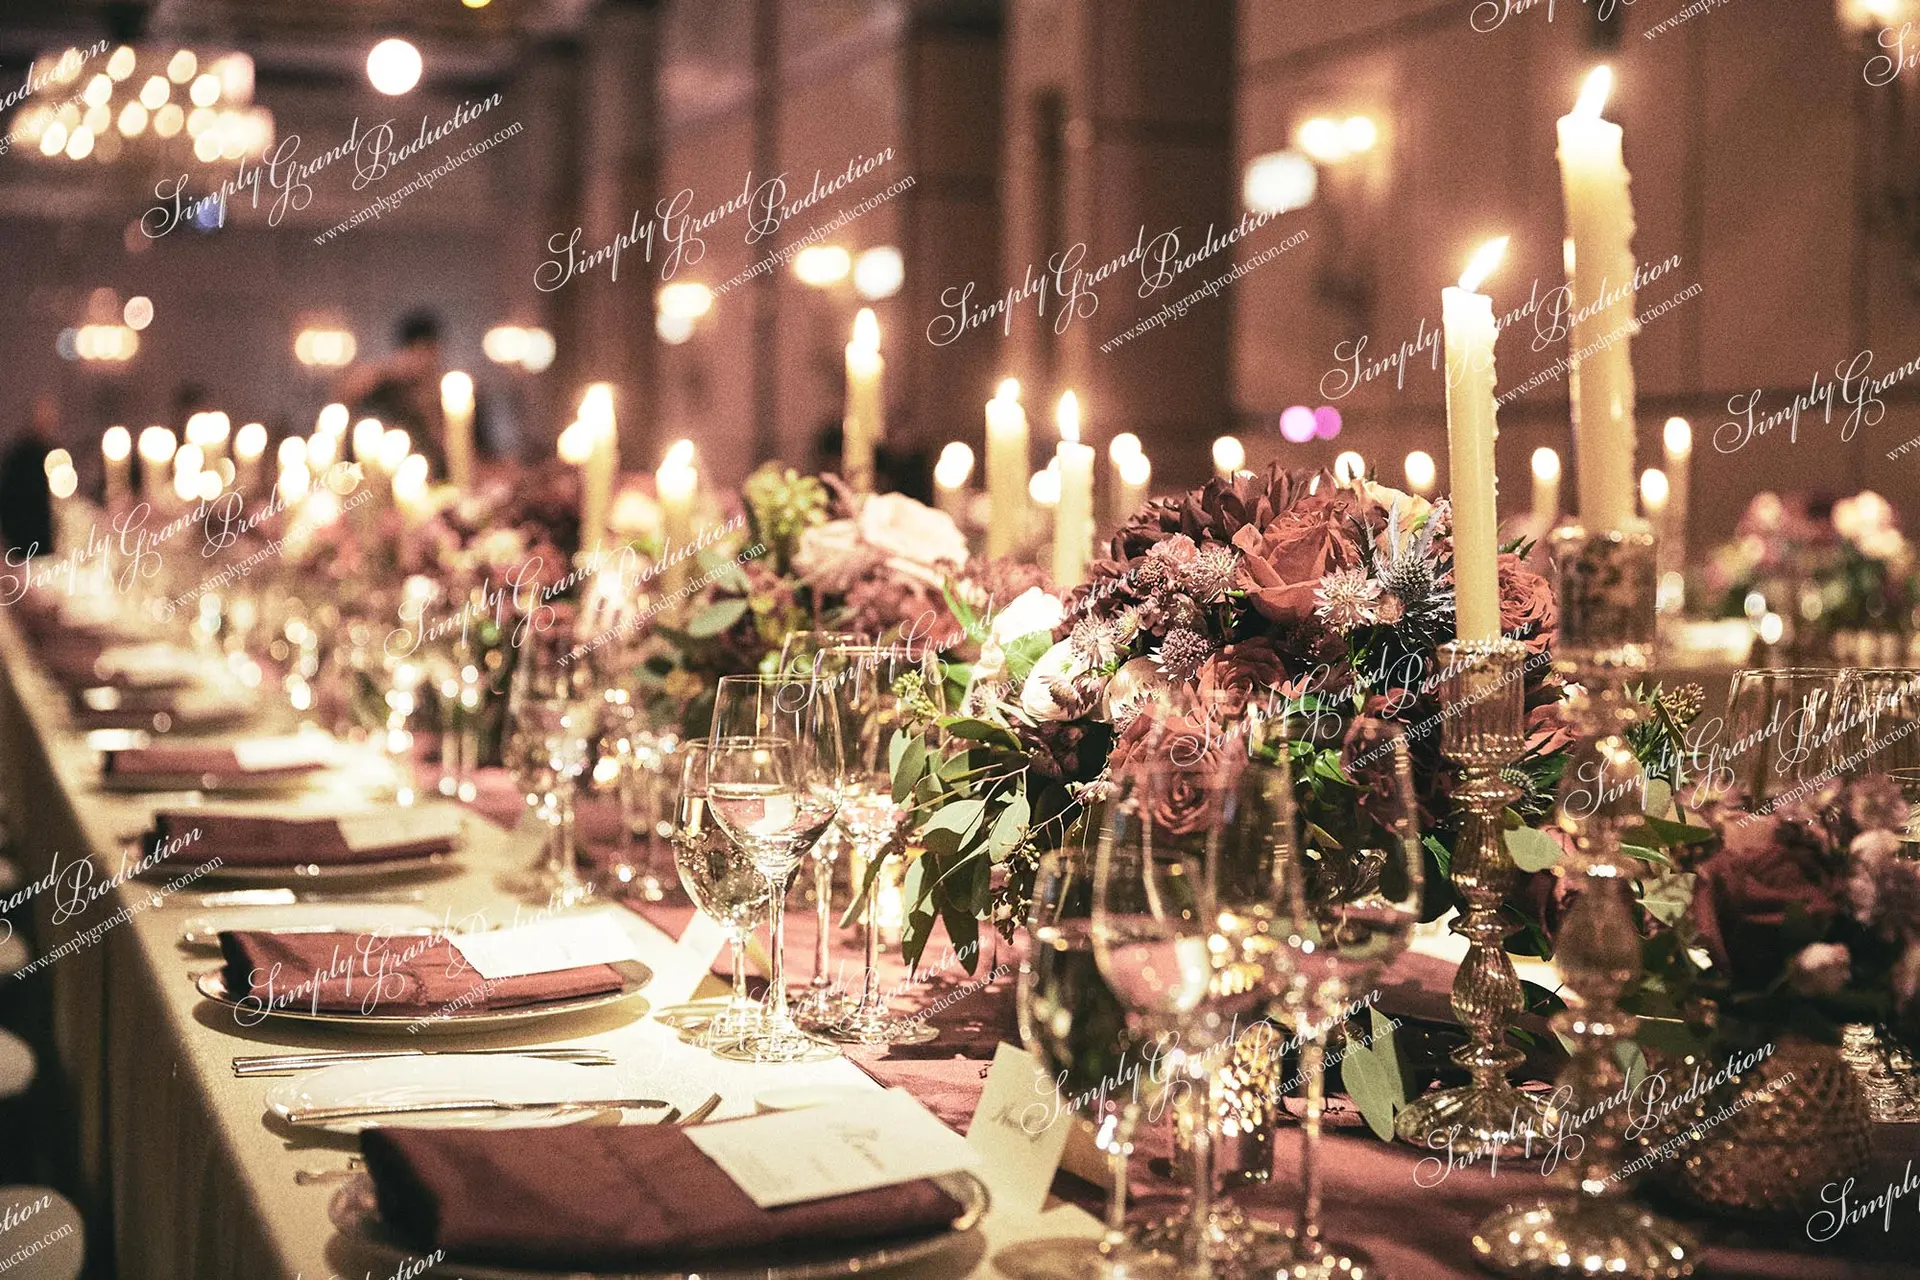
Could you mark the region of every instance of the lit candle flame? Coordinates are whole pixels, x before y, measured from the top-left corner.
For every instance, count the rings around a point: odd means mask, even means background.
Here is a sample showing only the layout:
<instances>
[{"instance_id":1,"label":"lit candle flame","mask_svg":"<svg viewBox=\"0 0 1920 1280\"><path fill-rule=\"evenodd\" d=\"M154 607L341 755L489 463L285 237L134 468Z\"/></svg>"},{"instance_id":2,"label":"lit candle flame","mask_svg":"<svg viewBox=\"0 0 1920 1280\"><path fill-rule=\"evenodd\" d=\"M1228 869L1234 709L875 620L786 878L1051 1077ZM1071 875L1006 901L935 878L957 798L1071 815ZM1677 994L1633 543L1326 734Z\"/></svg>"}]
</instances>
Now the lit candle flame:
<instances>
[{"instance_id":1,"label":"lit candle flame","mask_svg":"<svg viewBox=\"0 0 1920 1280\"><path fill-rule=\"evenodd\" d=\"M1483 245L1476 253L1459 279L1459 287L1468 293L1476 292L1489 275L1496 269L1503 259L1510 237L1503 236Z\"/></svg>"},{"instance_id":2,"label":"lit candle flame","mask_svg":"<svg viewBox=\"0 0 1920 1280\"><path fill-rule=\"evenodd\" d=\"M1018 402L1022 389L1018 379L1010 377L1005 379L998 385L995 398L1002 401L1009 401Z\"/></svg>"},{"instance_id":3,"label":"lit candle flame","mask_svg":"<svg viewBox=\"0 0 1920 1280\"><path fill-rule=\"evenodd\" d=\"M857 314L853 325L851 345L866 351L878 351L880 344L880 336L876 315L870 307L862 307Z\"/></svg>"},{"instance_id":4,"label":"lit candle flame","mask_svg":"<svg viewBox=\"0 0 1920 1280\"><path fill-rule=\"evenodd\" d=\"M1561 473L1561 461L1556 451L1549 447L1536 448L1532 456L1532 469L1535 477L1543 481L1557 480Z\"/></svg>"},{"instance_id":5,"label":"lit candle flame","mask_svg":"<svg viewBox=\"0 0 1920 1280\"><path fill-rule=\"evenodd\" d=\"M472 409L474 401L474 390L471 375L458 370L446 373L441 380L441 391L443 410L449 414L465 412Z\"/></svg>"},{"instance_id":6,"label":"lit candle flame","mask_svg":"<svg viewBox=\"0 0 1920 1280\"><path fill-rule=\"evenodd\" d=\"M1057 409L1056 420L1061 440L1078 444L1080 437L1080 410L1075 392L1068 390L1062 396Z\"/></svg>"},{"instance_id":7,"label":"lit candle flame","mask_svg":"<svg viewBox=\"0 0 1920 1280\"><path fill-rule=\"evenodd\" d=\"M1684 418L1675 416L1669 419L1664 427L1664 443L1667 451L1677 456L1682 456L1690 453L1692 445L1692 432L1689 422Z\"/></svg>"},{"instance_id":8,"label":"lit candle flame","mask_svg":"<svg viewBox=\"0 0 1920 1280\"><path fill-rule=\"evenodd\" d=\"M1610 67L1604 64L1595 68L1586 80L1572 113L1576 117L1595 119L1600 117L1610 95L1614 78Z\"/></svg>"},{"instance_id":9,"label":"lit candle flame","mask_svg":"<svg viewBox=\"0 0 1920 1280\"><path fill-rule=\"evenodd\" d=\"M583 395L577 419L586 425L586 430L597 436L611 436L614 424L613 389L611 383L598 382L588 385Z\"/></svg>"},{"instance_id":10,"label":"lit candle flame","mask_svg":"<svg viewBox=\"0 0 1920 1280\"><path fill-rule=\"evenodd\" d=\"M661 466L661 470L685 468L693 465L695 454L695 447L691 439L682 439L673 443L665 453Z\"/></svg>"},{"instance_id":11,"label":"lit candle flame","mask_svg":"<svg viewBox=\"0 0 1920 1280\"><path fill-rule=\"evenodd\" d=\"M128 460L132 450L132 439L127 427L120 425L110 427L103 435L102 444L102 451L107 460L117 462Z\"/></svg>"}]
</instances>

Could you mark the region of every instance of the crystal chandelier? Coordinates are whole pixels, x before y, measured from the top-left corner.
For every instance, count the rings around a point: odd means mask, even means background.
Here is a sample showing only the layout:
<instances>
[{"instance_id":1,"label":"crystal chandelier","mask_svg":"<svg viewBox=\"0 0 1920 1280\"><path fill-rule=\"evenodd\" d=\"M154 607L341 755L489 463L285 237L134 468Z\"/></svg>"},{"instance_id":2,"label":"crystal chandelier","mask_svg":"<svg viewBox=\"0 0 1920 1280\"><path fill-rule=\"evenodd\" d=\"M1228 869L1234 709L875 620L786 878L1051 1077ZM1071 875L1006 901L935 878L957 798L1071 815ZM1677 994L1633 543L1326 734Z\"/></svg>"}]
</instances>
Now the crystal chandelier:
<instances>
[{"instance_id":1,"label":"crystal chandelier","mask_svg":"<svg viewBox=\"0 0 1920 1280\"><path fill-rule=\"evenodd\" d=\"M94 160L108 164L123 158L153 163L184 163L188 156L204 164L259 158L274 142L274 122L270 110L252 105L254 71L252 59L243 52L204 54L185 48L119 46L110 52L105 41L84 49L73 47L41 56L30 68L24 88L30 98L11 123L7 149L50 162Z\"/></svg>"}]
</instances>

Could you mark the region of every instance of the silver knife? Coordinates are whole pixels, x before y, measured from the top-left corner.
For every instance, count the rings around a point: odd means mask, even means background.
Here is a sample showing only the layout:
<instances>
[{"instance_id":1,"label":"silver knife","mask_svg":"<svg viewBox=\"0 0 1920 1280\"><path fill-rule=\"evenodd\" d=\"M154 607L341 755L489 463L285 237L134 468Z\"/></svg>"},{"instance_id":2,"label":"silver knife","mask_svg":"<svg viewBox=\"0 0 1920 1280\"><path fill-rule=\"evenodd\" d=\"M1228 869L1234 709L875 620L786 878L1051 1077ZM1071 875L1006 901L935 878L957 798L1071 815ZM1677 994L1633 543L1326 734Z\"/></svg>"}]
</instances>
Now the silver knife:
<instances>
[{"instance_id":1,"label":"silver knife","mask_svg":"<svg viewBox=\"0 0 1920 1280\"><path fill-rule=\"evenodd\" d=\"M385 1116L439 1114L481 1111L524 1112L549 1112L624 1108L647 1109L668 1107L667 1101L653 1099L615 1099L593 1100L567 1099L543 1101L507 1101L492 1099L470 1099L449 1101L312 1108L288 1112L283 1118L290 1124L300 1125Z\"/></svg>"}]
</instances>

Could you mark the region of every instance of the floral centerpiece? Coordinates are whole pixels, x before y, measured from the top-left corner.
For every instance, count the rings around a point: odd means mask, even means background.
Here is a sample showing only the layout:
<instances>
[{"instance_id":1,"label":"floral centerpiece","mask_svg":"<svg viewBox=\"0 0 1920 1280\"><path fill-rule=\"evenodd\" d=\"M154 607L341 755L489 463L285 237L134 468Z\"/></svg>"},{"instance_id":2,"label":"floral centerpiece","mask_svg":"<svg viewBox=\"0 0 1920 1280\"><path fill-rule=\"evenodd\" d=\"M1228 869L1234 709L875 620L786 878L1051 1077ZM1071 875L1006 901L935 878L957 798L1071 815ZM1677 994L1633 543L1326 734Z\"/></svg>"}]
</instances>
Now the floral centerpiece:
<instances>
[{"instance_id":1,"label":"floral centerpiece","mask_svg":"<svg viewBox=\"0 0 1920 1280\"><path fill-rule=\"evenodd\" d=\"M936 917L959 946L984 919L1009 932L1025 915L1037 855L1073 839L1117 768L1139 747L1142 703L1164 699L1198 708L1193 732L1205 735L1208 717L1238 714L1251 700L1324 727L1359 711L1392 717L1409 730L1428 849L1437 865L1428 910L1438 916L1451 902L1444 872L1454 836L1450 765L1440 756L1437 647L1455 637L1448 508L1369 482L1345 485L1328 472L1275 468L1151 503L1118 531L1087 582L1052 611L1023 599L998 618L980 616L958 592L947 595L963 632L982 639L980 658L966 672L965 712L944 722L951 744L943 753L910 744L896 760L895 793L911 801L923 854L908 871L906 956L916 958ZM1524 673L1532 736L1512 775L1523 795L1513 808L1518 823L1544 817L1564 763L1565 736L1554 712L1562 691L1549 662L1557 615L1552 590L1514 554L1499 563L1503 630L1530 650ZM1309 731L1293 741L1293 765L1310 847L1338 848L1359 820L1355 786L1339 764L1338 735ZM1034 626L1027 634L1010 634L1009 615Z\"/></svg>"},{"instance_id":2,"label":"floral centerpiece","mask_svg":"<svg viewBox=\"0 0 1920 1280\"><path fill-rule=\"evenodd\" d=\"M1898 517L1884 497L1870 490L1839 500L1823 511L1806 497L1763 492L1753 498L1737 524L1734 539L1710 553L1702 580L1721 617L1748 616L1750 599L1756 595L1782 616L1812 619L1822 629L1904 629L1910 626L1920 590L1916 583L1914 551L1899 526Z\"/></svg>"}]
</instances>

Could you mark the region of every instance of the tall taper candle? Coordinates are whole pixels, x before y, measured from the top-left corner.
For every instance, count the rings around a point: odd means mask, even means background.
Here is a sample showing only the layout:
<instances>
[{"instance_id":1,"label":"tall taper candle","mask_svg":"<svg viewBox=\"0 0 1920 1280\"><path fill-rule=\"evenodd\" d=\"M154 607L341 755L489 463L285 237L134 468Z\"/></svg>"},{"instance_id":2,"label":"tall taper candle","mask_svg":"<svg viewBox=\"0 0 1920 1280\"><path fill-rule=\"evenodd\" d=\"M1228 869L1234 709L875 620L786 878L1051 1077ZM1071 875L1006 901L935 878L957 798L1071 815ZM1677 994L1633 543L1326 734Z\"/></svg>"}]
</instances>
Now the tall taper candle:
<instances>
[{"instance_id":1,"label":"tall taper candle","mask_svg":"<svg viewBox=\"0 0 1920 1280\"><path fill-rule=\"evenodd\" d=\"M130 494L130 461L133 445L131 434L124 425L115 425L108 428L101 440L105 469L105 497L109 511L121 510L126 504Z\"/></svg>"},{"instance_id":2,"label":"tall taper candle","mask_svg":"<svg viewBox=\"0 0 1920 1280\"><path fill-rule=\"evenodd\" d=\"M851 340L846 347L846 409L843 424L843 465L844 477L856 492L872 492L875 450L884 433L882 383L884 361L880 354L880 334L873 309L862 307L855 318Z\"/></svg>"},{"instance_id":3,"label":"tall taper candle","mask_svg":"<svg viewBox=\"0 0 1920 1280\"><path fill-rule=\"evenodd\" d=\"M473 465L474 387L470 375L458 370L445 373L440 385L445 434L445 452L448 470L447 480L462 493L470 492Z\"/></svg>"},{"instance_id":4,"label":"tall taper candle","mask_svg":"<svg viewBox=\"0 0 1920 1280\"><path fill-rule=\"evenodd\" d=\"M1093 524L1092 506L1094 449L1080 442L1080 412L1076 395L1068 390L1061 398L1056 416L1060 439L1056 454L1060 498L1055 516L1053 573L1056 588L1062 590L1079 585L1085 578L1085 567L1091 557Z\"/></svg>"},{"instance_id":5,"label":"tall taper candle","mask_svg":"<svg viewBox=\"0 0 1920 1280\"><path fill-rule=\"evenodd\" d=\"M1449 466L1458 639L1469 643L1499 639L1500 619L1497 568L1498 548L1494 442L1496 431L1494 348L1497 335L1491 298L1475 291L1504 255L1506 237L1481 247L1456 286L1443 290L1443 323L1446 347Z\"/></svg>"},{"instance_id":6,"label":"tall taper candle","mask_svg":"<svg viewBox=\"0 0 1920 1280\"><path fill-rule=\"evenodd\" d=\"M1533 494L1532 517L1534 526L1533 537L1543 539L1557 523L1560 515L1560 489L1562 469L1559 453L1549 447L1543 446L1536 449L1532 456Z\"/></svg>"},{"instance_id":7,"label":"tall taper candle","mask_svg":"<svg viewBox=\"0 0 1920 1280\"><path fill-rule=\"evenodd\" d=\"M1692 430L1686 418L1672 417L1665 424L1663 438L1666 474L1669 486L1666 527L1663 531L1664 544L1671 543L1671 556L1666 558L1671 567L1683 567L1686 562L1688 513L1689 509Z\"/></svg>"},{"instance_id":8,"label":"tall taper candle","mask_svg":"<svg viewBox=\"0 0 1920 1280\"><path fill-rule=\"evenodd\" d=\"M691 440L682 439L671 445L656 472L656 493L661 504L663 537L662 558L667 564L662 583L662 590L670 596L678 592L688 581L694 565L689 553L693 532L694 505L697 497L698 473L694 464L695 450Z\"/></svg>"},{"instance_id":9,"label":"tall taper candle","mask_svg":"<svg viewBox=\"0 0 1920 1280\"><path fill-rule=\"evenodd\" d=\"M1029 521L1029 485L1030 481L1029 432L1026 416L1019 401L1020 389L1018 381L1009 377L1000 383L994 398L986 404L986 473L990 515L987 533L987 551L990 557L1008 556L1018 548Z\"/></svg>"},{"instance_id":10,"label":"tall taper candle","mask_svg":"<svg viewBox=\"0 0 1920 1280\"><path fill-rule=\"evenodd\" d=\"M589 385L580 406L579 421L589 432L591 448L582 471L583 485L579 549L584 553L593 550L604 538L617 468L617 436L611 383L600 382Z\"/></svg>"},{"instance_id":11,"label":"tall taper candle","mask_svg":"<svg viewBox=\"0 0 1920 1280\"><path fill-rule=\"evenodd\" d=\"M1570 363L1580 517L1589 529L1598 531L1624 528L1634 514L1635 394L1629 339L1638 329L1635 317L1635 266L1631 250L1634 222L1620 126L1600 118L1612 81L1611 69L1601 66L1590 75L1574 110L1557 123L1570 254L1571 353L1582 353Z\"/></svg>"}]
</instances>

